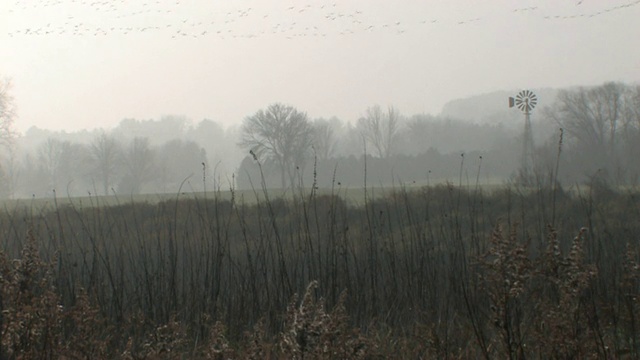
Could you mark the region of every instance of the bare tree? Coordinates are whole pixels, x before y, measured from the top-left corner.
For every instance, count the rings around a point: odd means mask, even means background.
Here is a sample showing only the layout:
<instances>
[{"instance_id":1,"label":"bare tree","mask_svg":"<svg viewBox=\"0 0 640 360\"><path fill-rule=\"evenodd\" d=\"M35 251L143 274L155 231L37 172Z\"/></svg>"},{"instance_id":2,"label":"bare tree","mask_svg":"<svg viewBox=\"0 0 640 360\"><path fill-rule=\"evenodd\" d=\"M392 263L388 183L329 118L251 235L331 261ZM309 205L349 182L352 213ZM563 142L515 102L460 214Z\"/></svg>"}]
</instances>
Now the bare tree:
<instances>
[{"instance_id":1,"label":"bare tree","mask_svg":"<svg viewBox=\"0 0 640 360\"><path fill-rule=\"evenodd\" d=\"M193 141L187 141L180 139L175 139L162 145L158 150L158 159L157 163L158 180L163 192L174 191L180 188L182 182L197 174L202 174L203 168L203 162L206 169L208 163L206 150ZM199 177L196 177L194 182L187 181L188 187L195 191L199 191L204 190L204 182L198 181Z\"/></svg>"},{"instance_id":2,"label":"bare tree","mask_svg":"<svg viewBox=\"0 0 640 360\"><path fill-rule=\"evenodd\" d=\"M10 195L14 192L14 186L13 181L15 180L14 176L13 165L15 153L14 143L15 135L13 127L16 115L14 103L13 99L10 93L11 87L11 82L7 79L0 79L0 145L6 147L7 153L2 155L2 164L0 168L2 175L0 179L0 192L3 196ZM5 165L8 165L9 171L6 171Z\"/></svg>"},{"instance_id":3,"label":"bare tree","mask_svg":"<svg viewBox=\"0 0 640 360\"><path fill-rule=\"evenodd\" d=\"M379 105L376 105L367 109L365 116L358 120L358 127L365 140L369 144L375 149L378 157L383 158L387 158L392 155L395 150L395 144L397 135L399 128L399 123L400 115L397 109L392 106L388 107L387 112L383 112Z\"/></svg>"},{"instance_id":4,"label":"bare tree","mask_svg":"<svg viewBox=\"0 0 640 360\"><path fill-rule=\"evenodd\" d=\"M69 146L69 144L59 140L50 137L38 147L38 160L43 171L47 176L49 180L48 186L52 189L57 189L58 187L59 174L61 169L65 147Z\"/></svg>"},{"instance_id":5,"label":"bare tree","mask_svg":"<svg viewBox=\"0 0 640 360\"><path fill-rule=\"evenodd\" d=\"M109 195L109 190L112 186L120 163L122 151L120 145L113 136L108 135L104 132L96 137L90 145L90 150L96 165L96 170L101 180L103 187L104 195Z\"/></svg>"},{"instance_id":6,"label":"bare tree","mask_svg":"<svg viewBox=\"0 0 640 360\"><path fill-rule=\"evenodd\" d=\"M314 150L317 157L322 160L325 160L334 155L337 143L337 139L334 126L331 121L323 119L316 119L313 123L314 138L313 143Z\"/></svg>"},{"instance_id":7,"label":"bare tree","mask_svg":"<svg viewBox=\"0 0 640 360\"><path fill-rule=\"evenodd\" d=\"M637 177L637 160L640 120L640 92L639 88L620 83L609 82L595 87L560 91L556 101L551 107L545 109L545 115L560 125L569 135L581 156L577 157L582 160L581 168L586 169L588 174L602 170L617 181L627 181L631 177Z\"/></svg>"},{"instance_id":8,"label":"bare tree","mask_svg":"<svg viewBox=\"0 0 640 360\"><path fill-rule=\"evenodd\" d=\"M12 198L15 196L18 185L21 175L21 168L18 160L17 155L16 147L10 146L6 155L4 159L3 169L5 174L4 179L6 185L4 187L2 191L7 197Z\"/></svg>"},{"instance_id":9,"label":"bare tree","mask_svg":"<svg viewBox=\"0 0 640 360\"><path fill-rule=\"evenodd\" d=\"M623 113L623 98L625 91L625 85L618 83L607 83L601 86L590 88L580 88L576 90L563 90L559 92L557 100L554 106L546 110L546 115L556 121L571 136L589 148L613 154L618 127L618 123Z\"/></svg>"},{"instance_id":10,"label":"bare tree","mask_svg":"<svg viewBox=\"0 0 640 360\"><path fill-rule=\"evenodd\" d=\"M149 144L149 139L145 137L135 137L130 143L124 154L124 161L127 173L124 177L122 186L124 186L126 192L133 194L140 194L143 185L151 179L153 175L154 153Z\"/></svg>"},{"instance_id":11,"label":"bare tree","mask_svg":"<svg viewBox=\"0 0 640 360\"><path fill-rule=\"evenodd\" d=\"M281 175L282 188L287 188L287 174L290 186L294 187L296 170L303 167L313 140L313 128L306 114L299 111L293 107L277 103L271 105L265 110L259 110L256 114L245 119L242 128L242 136L239 145L250 150L256 158L264 156L272 160L278 165Z\"/></svg>"},{"instance_id":12,"label":"bare tree","mask_svg":"<svg viewBox=\"0 0 640 360\"><path fill-rule=\"evenodd\" d=\"M637 184L640 177L640 165L637 158L640 153L640 85L629 87L625 94L622 126L623 132L624 152L626 159L625 167L628 171L629 182L633 184Z\"/></svg>"},{"instance_id":13,"label":"bare tree","mask_svg":"<svg viewBox=\"0 0 640 360\"><path fill-rule=\"evenodd\" d=\"M13 127L16 115L14 101L10 93L11 87L11 82L7 79L0 79L0 144L7 146L12 146L15 134Z\"/></svg>"},{"instance_id":14,"label":"bare tree","mask_svg":"<svg viewBox=\"0 0 640 360\"><path fill-rule=\"evenodd\" d=\"M622 114L623 122L623 126L625 130L630 129L640 129L640 84L635 86L629 87L625 94L624 103L624 109Z\"/></svg>"},{"instance_id":15,"label":"bare tree","mask_svg":"<svg viewBox=\"0 0 640 360\"><path fill-rule=\"evenodd\" d=\"M434 144L431 138L433 135L433 124L437 121L432 115L415 115L407 122L405 138L405 147L410 148L410 153L419 154L426 152L430 147L434 147Z\"/></svg>"},{"instance_id":16,"label":"bare tree","mask_svg":"<svg viewBox=\"0 0 640 360\"><path fill-rule=\"evenodd\" d=\"M86 175L88 162L86 145L78 143L73 143L67 140L65 141L51 137L49 137L39 145L37 152L37 158L40 170L46 177L48 181L47 186L49 190L59 190L61 186L66 185L67 191L71 190L69 186L72 181Z\"/></svg>"}]
</instances>

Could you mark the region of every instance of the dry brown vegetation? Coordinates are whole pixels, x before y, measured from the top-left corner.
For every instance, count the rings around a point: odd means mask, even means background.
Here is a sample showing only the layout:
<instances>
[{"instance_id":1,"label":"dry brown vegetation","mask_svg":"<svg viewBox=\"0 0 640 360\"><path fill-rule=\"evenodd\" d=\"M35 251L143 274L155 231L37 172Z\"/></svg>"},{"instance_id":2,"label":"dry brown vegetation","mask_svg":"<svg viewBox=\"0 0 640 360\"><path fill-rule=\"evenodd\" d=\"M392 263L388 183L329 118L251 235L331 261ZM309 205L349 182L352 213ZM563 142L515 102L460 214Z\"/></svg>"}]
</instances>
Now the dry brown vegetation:
<instances>
[{"instance_id":1,"label":"dry brown vegetation","mask_svg":"<svg viewBox=\"0 0 640 360\"><path fill-rule=\"evenodd\" d=\"M304 193L292 199L270 199L267 193L249 206L238 200L224 201L215 194L195 200L174 200L155 204L135 203L104 207L98 202L47 208L16 207L1 214L0 293L1 359L59 358L64 359L122 358L129 359L221 359L522 358L640 358L638 235L640 231L640 204L635 192L623 193L595 184L586 192L507 187L491 193L449 185L410 190L399 188L384 196L365 195L363 204L349 204L337 193L330 197Z\"/></svg>"}]
</instances>

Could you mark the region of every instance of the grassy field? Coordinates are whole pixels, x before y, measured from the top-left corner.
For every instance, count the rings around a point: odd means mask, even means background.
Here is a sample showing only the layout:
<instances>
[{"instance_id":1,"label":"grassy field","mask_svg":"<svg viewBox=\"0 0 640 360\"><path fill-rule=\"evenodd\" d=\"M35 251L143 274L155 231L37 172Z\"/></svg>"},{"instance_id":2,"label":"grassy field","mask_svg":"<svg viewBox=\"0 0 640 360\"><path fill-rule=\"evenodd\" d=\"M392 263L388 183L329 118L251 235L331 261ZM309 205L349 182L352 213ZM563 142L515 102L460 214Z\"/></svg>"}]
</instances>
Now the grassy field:
<instances>
[{"instance_id":1,"label":"grassy field","mask_svg":"<svg viewBox=\"0 0 640 360\"><path fill-rule=\"evenodd\" d=\"M526 188L510 185L454 186L450 184L423 186L410 184L405 187L325 190L297 189L294 195L271 190L217 192L160 196L63 198L4 201L0 218L2 337L0 358L51 357L82 358L526 358L640 357L638 331L640 203L636 192L597 185L572 189Z\"/></svg>"},{"instance_id":2,"label":"grassy field","mask_svg":"<svg viewBox=\"0 0 640 360\"><path fill-rule=\"evenodd\" d=\"M254 204L259 201L265 201L265 189L243 190L231 189L220 189L215 191L202 192L184 191L172 193L156 194L121 194L105 196L99 195L76 196L72 197L61 194L54 197L39 197L12 199L0 199L0 207L8 211L18 208L30 208L37 211L44 210L55 210L56 206L98 207L103 206L115 206L123 204L140 203L156 204L162 202L179 199L181 200L212 199L216 198L221 201L235 201L248 204ZM364 187L349 187L337 185L333 189L325 188L313 190L309 187L296 189L294 194L292 190L285 191L281 189L266 189L268 196L272 198L286 198L290 200L295 196L310 196L337 195L349 203L355 205L364 203L365 193ZM429 181L412 182L395 186L368 186L367 195L370 199L384 196L399 189L412 190L418 190L424 187L451 184L449 179L437 179ZM458 184L456 186L472 191L480 188L485 194L503 188L505 181L497 179L485 179L483 183L462 185Z\"/></svg>"}]
</instances>

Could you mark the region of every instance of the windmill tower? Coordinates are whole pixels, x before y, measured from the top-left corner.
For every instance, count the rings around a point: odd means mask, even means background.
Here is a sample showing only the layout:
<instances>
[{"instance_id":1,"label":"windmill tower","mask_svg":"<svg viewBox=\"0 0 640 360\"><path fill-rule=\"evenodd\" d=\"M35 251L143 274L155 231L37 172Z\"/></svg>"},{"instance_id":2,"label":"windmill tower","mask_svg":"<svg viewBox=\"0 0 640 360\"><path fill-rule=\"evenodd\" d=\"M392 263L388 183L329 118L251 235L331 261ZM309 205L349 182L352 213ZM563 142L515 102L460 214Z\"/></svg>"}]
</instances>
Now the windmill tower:
<instances>
[{"instance_id":1,"label":"windmill tower","mask_svg":"<svg viewBox=\"0 0 640 360\"><path fill-rule=\"evenodd\" d=\"M537 103L537 97L531 90L523 90L518 93L515 98L509 96L509 106L510 108L515 106L525 114L525 123L523 137L523 147L520 172L519 177L521 182L525 184L530 184L532 179L534 159L534 148L530 117L531 112Z\"/></svg>"}]
</instances>

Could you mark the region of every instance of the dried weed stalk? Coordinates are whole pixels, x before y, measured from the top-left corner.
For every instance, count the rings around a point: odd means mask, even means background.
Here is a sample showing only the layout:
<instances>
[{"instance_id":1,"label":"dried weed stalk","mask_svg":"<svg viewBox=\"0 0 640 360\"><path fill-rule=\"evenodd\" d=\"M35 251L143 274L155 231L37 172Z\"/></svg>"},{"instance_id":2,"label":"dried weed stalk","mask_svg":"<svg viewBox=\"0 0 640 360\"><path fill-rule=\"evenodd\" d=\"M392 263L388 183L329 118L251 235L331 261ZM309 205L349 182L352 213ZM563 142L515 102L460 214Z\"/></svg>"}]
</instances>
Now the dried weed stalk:
<instances>
[{"instance_id":1,"label":"dried weed stalk","mask_svg":"<svg viewBox=\"0 0 640 360\"><path fill-rule=\"evenodd\" d=\"M357 359L364 358L370 345L357 330L350 329L344 305L346 293L342 293L338 303L330 313L326 312L323 298L314 301L313 291L319 286L316 280L309 284L299 305L297 305L297 295L293 298L288 307L285 323L285 331L280 335L279 346L283 356L292 359L327 359L331 358L348 359Z\"/></svg>"}]
</instances>

